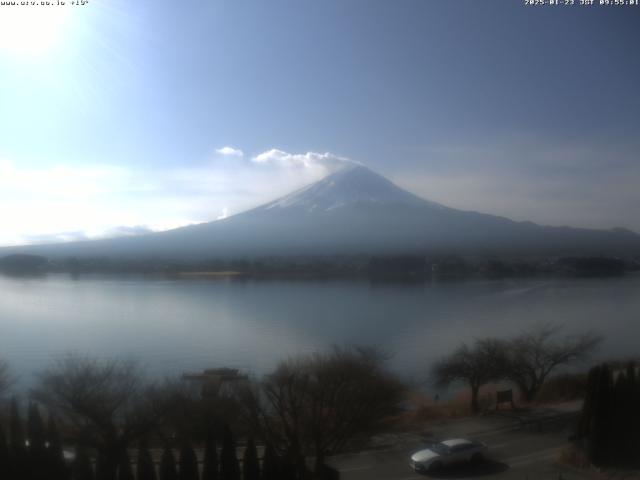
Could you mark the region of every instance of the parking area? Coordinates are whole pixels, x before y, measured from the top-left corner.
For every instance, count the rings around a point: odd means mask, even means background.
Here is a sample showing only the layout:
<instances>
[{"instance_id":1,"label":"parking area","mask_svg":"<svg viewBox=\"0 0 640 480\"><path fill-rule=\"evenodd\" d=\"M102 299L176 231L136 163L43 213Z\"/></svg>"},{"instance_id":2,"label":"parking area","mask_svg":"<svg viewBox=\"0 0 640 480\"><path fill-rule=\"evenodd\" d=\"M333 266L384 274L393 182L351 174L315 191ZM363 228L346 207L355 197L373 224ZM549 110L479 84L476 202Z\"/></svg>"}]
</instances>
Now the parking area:
<instances>
[{"instance_id":1,"label":"parking area","mask_svg":"<svg viewBox=\"0 0 640 480\"><path fill-rule=\"evenodd\" d=\"M430 478L470 479L477 478L559 480L575 480L592 478L591 474L575 470L558 462L561 450L568 444L567 440L578 413L574 407L563 411L531 412L522 415L486 416L440 423L410 434L398 435L387 444L377 449L332 458L331 464L341 472L341 480L423 480ZM482 441L489 446L488 459L478 465L462 465L427 474L416 473L409 466L409 458L412 453L425 447L429 440L457 437L468 438Z\"/></svg>"}]
</instances>

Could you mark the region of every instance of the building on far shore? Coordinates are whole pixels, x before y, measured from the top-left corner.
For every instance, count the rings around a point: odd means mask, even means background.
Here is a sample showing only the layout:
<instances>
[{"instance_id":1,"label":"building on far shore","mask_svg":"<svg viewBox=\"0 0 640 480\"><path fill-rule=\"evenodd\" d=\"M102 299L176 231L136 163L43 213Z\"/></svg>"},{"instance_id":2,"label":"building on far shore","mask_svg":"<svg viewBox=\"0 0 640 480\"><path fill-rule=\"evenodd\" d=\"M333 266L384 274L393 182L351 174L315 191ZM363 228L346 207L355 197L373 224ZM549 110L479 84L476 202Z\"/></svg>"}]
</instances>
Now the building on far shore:
<instances>
[{"instance_id":1,"label":"building on far shore","mask_svg":"<svg viewBox=\"0 0 640 480\"><path fill-rule=\"evenodd\" d=\"M196 388L200 388L203 397L216 396L226 393L232 388L240 382L244 382L248 380L248 375L241 373L239 369L223 367L207 369L200 373L183 373L182 380L188 382Z\"/></svg>"}]
</instances>

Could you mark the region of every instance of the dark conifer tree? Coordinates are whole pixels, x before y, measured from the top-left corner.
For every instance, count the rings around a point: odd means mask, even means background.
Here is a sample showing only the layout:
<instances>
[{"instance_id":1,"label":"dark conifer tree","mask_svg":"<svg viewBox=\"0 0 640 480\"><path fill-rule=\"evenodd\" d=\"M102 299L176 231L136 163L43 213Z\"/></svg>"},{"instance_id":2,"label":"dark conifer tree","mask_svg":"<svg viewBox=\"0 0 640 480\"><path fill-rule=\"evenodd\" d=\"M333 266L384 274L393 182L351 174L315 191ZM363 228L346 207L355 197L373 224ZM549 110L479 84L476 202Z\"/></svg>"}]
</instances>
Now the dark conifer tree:
<instances>
[{"instance_id":1,"label":"dark conifer tree","mask_svg":"<svg viewBox=\"0 0 640 480\"><path fill-rule=\"evenodd\" d=\"M592 460L597 464L605 464L609 462L611 457L611 442L609 436L611 431L612 415L612 386L613 384L611 371L607 365L603 364L599 371L594 409L594 418L592 432Z\"/></svg>"},{"instance_id":2,"label":"dark conifer tree","mask_svg":"<svg viewBox=\"0 0 640 480\"><path fill-rule=\"evenodd\" d=\"M9 423L10 459L10 467L12 478L23 479L27 475L26 466L27 466L25 437L17 400L14 397L11 402Z\"/></svg>"},{"instance_id":3,"label":"dark conifer tree","mask_svg":"<svg viewBox=\"0 0 640 480\"><path fill-rule=\"evenodd\" d=\"M628 455L633 459L640 459L640 379L637 370L637 364L632 361L627 366L626 370L629 398L628 404L629 416L629 428Z\"/></svg>"},{"instance_id":4,"label":"dark conifer tree","mask_svg":"<svg viewBox=\"0 0 640 480\"><path fill-rule=\"evenodd\" d=\"M247 442L243 457L243 480L260 480L260 468L259 461L255 444L252 437L250 437Z\"/></svg>"},{"instance_id":5,"label":"dark conifer tree","mask_svg":"<svg viewBox=\"0 0 640 480\"><path fill-rule=\"evenodd\" d=\"M67 480L69 473L63 454L62 443L55 419L50 415L48 419L47 428L47 463L49 470L49 474L48 478L51 480Z\"/></svg>"},{"instance_id":6,"label":"dark conifer tree","mask_svg":"<svg viewBox=\"0 0 640 480\"><path fill-rule=\"evenodd\" d=\"M627 445L627 439L628 413L626 407L626 403L628 399L627 394L628 387L625 372L619 372L616 378L615 383L612 389L611 402L611 418L610 429L608 436L610 444L609 448L611 459L617 463L625 461Z\"/></svg>"},{"instance_id":7,"label":"dark conifer tree","mask_svg":"<svg viewBox=\"0 0 640 480\"><path fill-rule=\"evenodd\" d=\"M27 432L29 444L29 451L41 454L45 451L46 437L44 424L41 417L38 405L30 402L28 410L27 427Z\"/></svg>"},{"instance_id":8,"label":"dark conifer tree","mask_svg":"<svg viewBox=\"0 0 640 480\"><path fill-rule=\"evenodd\" d=\"M90 459L85 449L76 446L75 458L72 467L72 480L94 480L95 478L93 467Z\"/></svg>"},{"instance_id":9,"label":"dark conifer tree","mask_svg":"<svg viewBox=\"0 0 640 480\"><path fill-rule=\"evenodd\" d=\"M151 454L150 454L146 440L141 440L138 451L137 468L137 480L157 480L157 477L154 463Z\"/></svg>"},{"instance_id":10,"label":"dark conifer tree","mask_svg":"<svg viewBox=\"0 0 640 480\"><path fill-rule=\"evenodd\" d=\"M220 476L221 480L240 480L240 474L236 451L236 443L231 429L226 424L223 430L223 440L220 463Z\"/></svg>"},{"instance_id":11,"label":"dark conifer tree","mask_svg":"<svg viewBox=\"0 0 640 480\"><path fill-rule=\"evenodd\" d=\"M196 454L193 448L188 442L184 442L180 452L179 467L179 480L199 480L198 462Z\"/></svg>"},{"instance_id":12,"label":"dark conifer tree","mask_svg":"<svg viewBox=\"0 0 640 480\"><path fill-rule=\"evenodd\" d=\"M587 392L578 429L578 437L587 439L588 456L597 465L613 464L623 466L634 466L640 458L640 415L638 406L640 402L639 379L635 364L629 363L627 367L614 372L605 364L591 369L588 379Z\"/></svg>"},{"instance_id":13,"label":"dark conifer tree","mask_svg":"<svg viewBox=\"0 0 640 480\"><path fill-rule=\"evenodd\" d=\"M265 447L262 464L262 480L279 480L279 460L272 445L268 442Z\"/></svg>"},{"instance_id":14,"label":"dark conifer tree","mask_svg":"<svg viewBox=\"0 0 640 480\"><path fill-rule=\"evenodd\" d=\"M129 453L125 448L121 455L120 460L118 465L118 469L117 480L135 480L132 468Z\"/></svg>"},{"instance_id":15,"label":"dark conifer tree","mask_svg":"<svg viewBox=\"0 0 640 480\"><path fill-rule=\"evenodd\" d=\"M46 448L46 438L44 424L38 406L34 403L30 403L28 408L27 417L27 438L28 442L26 467L27 477L33 480L44 480L50 478L49 472L48 459Z\"/></svg>"},{"instance_id":16,"label":"dark conifer tree","mask_svg":"<svg viewBox=\"0 0 640 480\"><path fill-rule=\"evenodd\" d=\"M294 464L292 460L292 456L289 452L285 452L285 453L280 459L280 466L279 468L280 472L279 478L282 480L296 480L296 476Z\"/></svg>"},{"instance_id":17,"label":"dark conifer tree","mask_svg":"<svg viewBox=\"0 0 640 480\"><path fill-rule=\"evenodd\" d=\"M6 439L2 425L0 425L0 479L5 479L9 478L10 472L10 463L9 446Z\"/></svg>"},{"instance_id":18,"label":"dark conifer tree","mask_svg":"<svg viewBox=\"0 0 640 480\"><path fill-rule=\"evenodd\" d=\"M636 385L637 377L638 376L636 363L634 361L630 361L627 365L625 371L630 385Z\"/></svg>"},{"instance_id":19,"label":"dark conifer tree","mask_svg":"<svg viewBox=\"0 0 640 480\"><path fill-rule=\"evenodd\" d=\"M114 472L111 466L109 461L103 453L99 453L96 459L95 468L95 474L96 480L115 480L114 476Z\"/></svg>"},{"instance_id":20,"label":"dark conifer tree","mask_svg":"<svg viewBox=\"0 0 640 480\"><path fill-rule=\"evenodd\" d=\"M172 450L168 445L164 450L162 454L160 465L159 476L159 480L178 480L178 474L174 455Z\"/></svg>"},{"instance_id":21,"label":"dark conifer tree","mask_svg":"<svg viewBox=\"0 0 640 480\"><path fill-rule=\"evenodd\" d=\"M11 448L24 448L25 444L25 438L18 403L16 398L13 398L11 402L10 409L9 432Z\"/></svg>"},{"instance_id":22,"label":"dark conifer tree","mask_svg":"<svg viewBox=\"0 0 640 480\"><path fill-rule=\"evenodd\" d=\"M599 379L600 367L592 367L589 371L587 381L586 393L577 429L577 434L579 438L590 438L592 434L593 423L594 419L594 411L597 394L597 388Z\"/></svg>"},{"instance_id":23,"label":"dark conifer tree","mask_svg":"<svg viewBox=\"0 0 640 480\"><path fill-rule=\"evenodd\" d=\"M635 362L631 361L627 365L625 369L625 391L623 401L620 407L624 414L624 428L622 452L626 462L630 467L640 467L640 392L638 382L638 376Z\"/></svg>"},{"instance_id":24,"label":"dark conifer tree","mask_svg":"<svg viewBox=\"0 0 640 480\"><path fill-rule=\"evenodd\" d=\"M218 465L218 455L214 435L208 434L206 442L203 463L202 480L219 480Z\"/></svg>"}]
</instances>

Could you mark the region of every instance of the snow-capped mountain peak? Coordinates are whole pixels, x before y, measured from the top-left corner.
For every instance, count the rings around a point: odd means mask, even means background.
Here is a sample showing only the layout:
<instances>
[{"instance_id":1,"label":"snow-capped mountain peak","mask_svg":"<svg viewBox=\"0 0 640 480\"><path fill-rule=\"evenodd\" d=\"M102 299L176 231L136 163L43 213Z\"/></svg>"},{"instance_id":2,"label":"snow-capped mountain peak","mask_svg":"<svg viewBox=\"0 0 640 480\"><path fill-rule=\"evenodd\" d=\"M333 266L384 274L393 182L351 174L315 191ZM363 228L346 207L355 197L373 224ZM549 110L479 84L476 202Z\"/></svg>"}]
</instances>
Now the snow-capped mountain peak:
<instances>
[{"instance_id":1,"label":"snow-capped mountain peak","mask_svg":"<svg viewBox=\"0 0 640 480\"><path fill-rule=\"evenodd\" d=\"M421 198L398 187L390 181L358 163L344 167L321 180L261 207L261 210L267 210L287 208L303 209L309 212L325 212L353 205L405 205L422 206L429 205L433 207L446 208L438 204Z\"/></svg>"}]
</instances>

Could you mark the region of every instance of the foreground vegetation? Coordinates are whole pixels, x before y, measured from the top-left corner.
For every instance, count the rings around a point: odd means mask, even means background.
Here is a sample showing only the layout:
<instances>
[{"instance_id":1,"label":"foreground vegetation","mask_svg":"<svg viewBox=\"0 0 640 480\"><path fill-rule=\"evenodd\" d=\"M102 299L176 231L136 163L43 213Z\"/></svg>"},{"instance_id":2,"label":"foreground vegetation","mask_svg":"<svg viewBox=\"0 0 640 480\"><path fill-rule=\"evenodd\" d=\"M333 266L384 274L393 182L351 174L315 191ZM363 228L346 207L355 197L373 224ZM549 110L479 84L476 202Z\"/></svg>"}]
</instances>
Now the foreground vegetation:
<instances>
[{"instance_id":1,"label":"foreground vegetation","mask_svg":"<svg viewBox=\"0 0 640 480\"><path fill-rule=\"evenodd\" d=\"M324 464L327 457L363 445L374 433L386 430L407 406L407 386L384 368L385 358L376 349L336 348L327 352L304 355L281 362L271 373L259 379L236 375L225 376L229 369L216 369L202 375L151 383L135 363L121 360L106 361L72 355L58 360L39 374L37 383L22 403L13 398L0 416L0 478L11 480L122 480L137 479L226 480L335 478L335 473ZM435 365L432 372L440 385L463 381L471 388L471 411L479 411L478 390L490 381L503 380L518 386L524 401L535 400L555 369L585 359L601 341L593 332L574 337L561 336L557 327L544 326L509 339L485 338L461 347ZM604 366L589 375L589 392L580 429L580 438L586 438L590 451L601 452L622 423L616 402L637 403L637 381L634 366L621 373L609 374ZM0 361L0 398L11 389L11 376L7 364ZM68 455L73 450L72 461L64 461L63 444ZM621 442L638 440L631 431ZM47 412L46 427L40 412Z\"/></svg>"},{"instance_id":2,"label":"foreground vegetation","mask_svg":"<svg viewBox=\"0 0 640 480\"><path fill-rule=\"evenodd\" d=\"M465 382L471 390L471 411L476 413L480 410L479 397L480 388L491 382L508 381L518 388L521 398L526 402L531 402L536 398L550 374L560 367L574 364L588 358L603 340L600 336L592 332L572 337L559 335L560 328L553 325L542 325L509 339L490 337L477 339L472 345L463 344L449 356L443 358L432 367L432 375L437 386L445 387L455 382Z\"/></svg>"},{"instance_id":3,"label":"foreground vegetation","mask_svg":"<svg viewBox=\"0 0 640 480\"><path fill-rule=\"evenodd\" d=\"M640 402L640 376L635 362L630 362L625 365L615 365L602 364L591 369L588 376L587 392L576 436L577 443L587 455L591 462L601 466L615 466L640 467L640 413L638 409Z\"/></svg>"},{"instance_id":4,"label":"foreground vegetation","mask_svg":"<svg viewBox=\"0 0 640 480\"><path fill-rule=\"evenodd\" d=\"M282 362L273 373L260 380L239 380L230 385L212 378L194 387L183 381L148 382L134 363L116 360L107 362L72 355L55 363L40 375L38 385L30 392L25 430L19 402L14 399L0 425L9 425L0 429L0 478L13 480L66 479L134 479L131 458L136 460L137 479L172 480L220 479L225 480L333 478L334 473L323 463L326 456L342 451L361 436L366 436L381 428L387 418L400 410L406 387L382 367L383 358L373 349L336 349L327 353L305 356ZM62 459L62 444L74 446L75 458L69 466ZM43 426L39 407L44 407L49 414L48 429ZM150 449L162 452L156 473ZM2 366L2 377L8 386L7 368ZM236 434L243 439L242 448L236 448ZM256 441L260 443L262 454L258 455Z\"/></svg>"}]
</instances>

